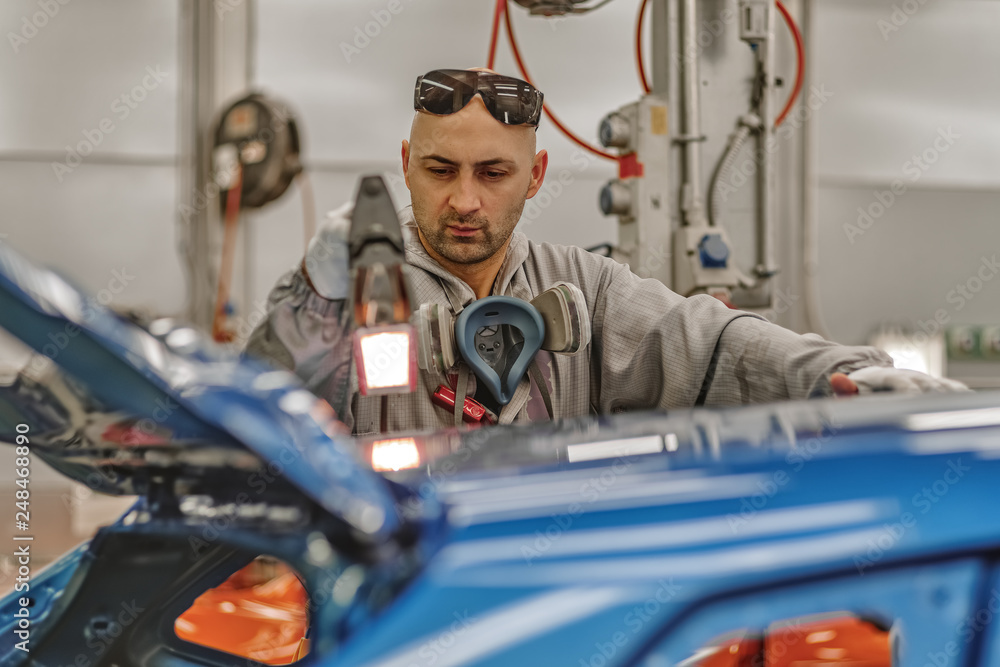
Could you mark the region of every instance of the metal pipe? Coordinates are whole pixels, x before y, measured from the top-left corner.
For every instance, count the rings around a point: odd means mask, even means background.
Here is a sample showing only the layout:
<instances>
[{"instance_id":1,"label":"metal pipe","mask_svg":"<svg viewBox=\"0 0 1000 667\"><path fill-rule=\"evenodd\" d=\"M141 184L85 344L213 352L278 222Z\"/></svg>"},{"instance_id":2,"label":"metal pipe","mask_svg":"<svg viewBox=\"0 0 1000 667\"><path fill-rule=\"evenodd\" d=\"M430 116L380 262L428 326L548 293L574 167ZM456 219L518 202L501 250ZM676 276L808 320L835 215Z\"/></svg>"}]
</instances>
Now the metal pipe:
<instances>
[{"instance_id":1,"label":"metal pipe","mask_svg":"<svg viewBox=\"0 0 1000 667\"><path fill-rule=\"evenodd\" d=\"M203 328L210 328L213 310L213 289L215 278L211 256L210 218L214 206L205 204L205 188L211 176L205 127L214 110L212 91L214 86L214 69L211 65L215 46L212 25L213 7L208 3L186 0L181 5L180 52L182 76L180 91L179 130L180 139L178 217L180 253L184 260L187 283L187 320Z\"/></svg>"},{"instance_id":2,"label":"metal pipe","mask_svg":"<svg viewBox=\"0 0 1000 667\"><path fill-rule=\"evenodd\" d=\"M681 16L680 59L683 100L682 136L677 139L684 143L684 183L682 191L682 208L685 225L703 226L707 224L703 193L701 185L701 165L700 80L698 64L697 29L697 0L681 0L682 9Z\"/></svg>"},{"instance_id":3,"label":"metal pipe","mask_svg":"<svg viewBox=\"0 0 1000 667\"><path fill-rule=\"evenodd\" d=\"M802 150L803 198L802 270L804 290L805 322L807 330L829 339L830 335L823 320L819 299L818 277L819 261L819 224L818 193L819 189L818 166L818 110L804 118ZM812 0L803 0L803 28L807 50L814 42L812 38L816 35L815 24L815 10ZM807 53L804 91L811 90L815 80L815 70L814 59Z\"/></svg>"},{"instance_id":4,"label":"metal pipe","mask_svg":"<svg viewBox=\"0 0 1000 667\"><path fill-rule=\"evenodd\" d=\"M760 105L760 115L763 121L763 126L759 134L758 153L760 159L758 207L758 224L756 244L757 264L755 272L759 278L765 279L771 276L775 271L773 255L774 251L775 182L773 154L769 148L773 145L775 114L774 109L774 91L775 47L774 43L776 10L775 3L771 0L768 4L767 39L758 44L758 56L763 69L764 80Z\"/></svg>"}]
</instances>

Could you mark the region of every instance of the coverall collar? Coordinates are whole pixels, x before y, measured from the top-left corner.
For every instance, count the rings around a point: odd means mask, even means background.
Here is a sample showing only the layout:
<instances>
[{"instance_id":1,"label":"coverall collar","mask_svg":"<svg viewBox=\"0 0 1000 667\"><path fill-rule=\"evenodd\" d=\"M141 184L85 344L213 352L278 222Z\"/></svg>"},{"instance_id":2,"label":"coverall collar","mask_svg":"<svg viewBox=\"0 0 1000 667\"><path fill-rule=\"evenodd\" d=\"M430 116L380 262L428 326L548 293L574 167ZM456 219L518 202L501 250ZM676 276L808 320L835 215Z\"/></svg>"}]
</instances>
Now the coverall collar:
<instances>
[{"instance_id":1,"label":"coverall collar","mask_svg":"<svg viewBox=\"0 0 1000 667\"><path fill-rule=\"evenodd\" d=\"M444 281L450 296L457 297L457 305L464 307L476 299L473 289L464 281L450 273L428 254L419 239L417 228L411 207L407 207L399 212L400 221L404 231L406 258L409 263L431 273ZM524 234L515 230L494 284L493 295L509 295L513 288L511 284L517 271L529 256L529 242Z\"/></svg>"}]
</instances>

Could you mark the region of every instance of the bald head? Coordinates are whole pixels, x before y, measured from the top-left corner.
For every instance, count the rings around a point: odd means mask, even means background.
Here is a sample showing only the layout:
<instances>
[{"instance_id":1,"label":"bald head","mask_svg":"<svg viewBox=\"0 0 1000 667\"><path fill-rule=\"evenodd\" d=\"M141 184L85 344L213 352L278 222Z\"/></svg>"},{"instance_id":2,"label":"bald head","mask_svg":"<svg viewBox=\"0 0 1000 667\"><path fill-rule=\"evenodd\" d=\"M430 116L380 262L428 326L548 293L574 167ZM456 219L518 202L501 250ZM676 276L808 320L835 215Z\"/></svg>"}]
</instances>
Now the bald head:
<instances>
[{"instance_id":1,"label":"bald head","mask_svg":"<svg viewBox=\"0 0 1000 667\"><path fill-rule=\"evenodd\" d=\"M411 124L409 141L414 151L421 154L434 154L444 145L473 137L487 138L499 148L510 154L530 160L537 150L535 130L528 126L516 126L506 125L496 120L486 108L481 96L476 96L467 106L457 113L444 116L440 116L422 111L416 111Z\"/></svg>"},{"instance_id":2,"label":"bald head","mask_svg":"<svg viewBox=\"0 0 1000 667\"><path fill-rule=\"evenodd\" d=\"M527 125L509 125L499 121L489 112L481 95L475 95L465 107L454 113L442 115L417 110L412 121L409 140L401 142L404 177L411 194L412 208L420 240L429 254L447 269L467 282L479 297L488 292L526 201L537 193L542 184L547 165L547 151L536 152L534 127ZM473 68L477 71L493 72L482 68Z\"/></svg>"},{"instance_id":3,"label":"bald head","mask_svg":"<svg viewBox=\"0 0 1000 667\"><path fill-rule=\"evenodd\" d=\"M411 126L409 141L414 148L426 148L431 154L436 150L435 146L448 136L457 132L482 131L486 132L505 144L511 149L533 157L536 150L536 135L534 127L526 125L508 125L495 119L487 109L481 95L476 95L468 105L457 113L446 115L438 115L420 110L415 111ZM495 74L500 74L489 68L476 67L465 70Z\"/></svg>"}]
</instances>

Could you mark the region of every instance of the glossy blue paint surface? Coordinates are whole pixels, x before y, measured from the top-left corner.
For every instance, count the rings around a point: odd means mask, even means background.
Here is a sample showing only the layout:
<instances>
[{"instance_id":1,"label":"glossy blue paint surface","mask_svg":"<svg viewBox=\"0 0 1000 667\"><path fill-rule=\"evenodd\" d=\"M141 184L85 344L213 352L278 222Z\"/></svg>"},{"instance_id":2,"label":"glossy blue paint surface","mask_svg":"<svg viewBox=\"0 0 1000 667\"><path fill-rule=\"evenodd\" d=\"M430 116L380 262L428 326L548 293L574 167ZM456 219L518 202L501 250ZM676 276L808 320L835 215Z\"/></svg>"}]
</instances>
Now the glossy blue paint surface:
<instances>
[{"instance_id":1,"label":"glossy blue paint surface","mask_svg":"<svg viewBox=\"0 0 1000 667\"><path fill-rule=\"evenodd\" d=\"M384 583L395 595L379 604L348 604L335 649L332 627L313 628L320 641L310 663L341 666L485 665L675 665L724 633L837 611L881 619L900 641L900 664L914 667L986 664L1000 646L987 627L974 628L967 619L1000 604L995 556L1000 546L1000 396L989 394L829 401L725 410L682 410L666 414L598 417L553 425L413 436L423 446L444 436L451 457L394 475L395 487L360 464L354 450L364 443L327 434L312 399L289 376L200 347L172 346L95 306L72 288L0 245L0 324L43 353L52 330L79 329L57 361L104 403L132 415L146 415L157 398L180 406L166 423L178 440L194 439L281 463L280 476L331 516L357 527L380 511L384 519L364 542L388 547L371 552L366 584ZM36 622L53 623L69 596L72 576L91 555L86 544L43 573L33 574ZM114 526L121 533L195 534L183 520L154 514L145 524ZM18 593L1 600L0 662L18 665L10 621ZM252 546L308 544L308 528L276 538L263 530L240 532L239 539ZM573 446L618 440L625 449L597 460L571 462ZM649 437L662 439L663 450L640 456L626 454L628 443ZM394 542L402 526L413 532L411 541ZM418 565L405 571L395 566L405 555ZM181 658L174 665L208 664Z\"/></svg>"},{"instance_id":2,"label":"glossy blue paint surface","mask_svg":"<svg viewBox=\"0 0 1000 667\"><path fill-rule=\"evenodd\" d=\"M408 593L368 630L352 640L332 665L479 664L599 664L602 656L611 664L630 664L644 655L645 664L675 664L713 637L742 628L765 628L773 621L832 611L873 614L890 622L901 617L911 657L924 655L961 634L939 632L957 626L975 606L989 566L986 555L1000 546L1000 516L979 509L996 503L1000 464L990 443L1000 444L1000 431L991 429L968 433L882 436L871 454L856 449L871 438L859 434L842 446L835 438L825 445L827 452L801 465L781 459L735 466L720 464L681 471L661 470L657 460L635 460L590 504L586 497L601 469L559 473L546 480L552 487L573 476L576 486L548 500L540 510L523 509L504 517L504 501L484 508L476 497L509 488L509 506L530 487L532 475L481 482L454 494L441 489L454 515L477 506L478 517L463 519ZM628 640L609 658L601 651L618 631ZM451 628L458 617L479 619L460 634ZM704 611L709 600L740 599L732 604L717 603L718 614ZM694 627L683 632L684 642L669 633L680 624ZM671 485L691 487L671 498ZM582 511L569 511L572 502L582 503ZM968 435L967 447L955 443Z\"/></svg>"}]
</instances>

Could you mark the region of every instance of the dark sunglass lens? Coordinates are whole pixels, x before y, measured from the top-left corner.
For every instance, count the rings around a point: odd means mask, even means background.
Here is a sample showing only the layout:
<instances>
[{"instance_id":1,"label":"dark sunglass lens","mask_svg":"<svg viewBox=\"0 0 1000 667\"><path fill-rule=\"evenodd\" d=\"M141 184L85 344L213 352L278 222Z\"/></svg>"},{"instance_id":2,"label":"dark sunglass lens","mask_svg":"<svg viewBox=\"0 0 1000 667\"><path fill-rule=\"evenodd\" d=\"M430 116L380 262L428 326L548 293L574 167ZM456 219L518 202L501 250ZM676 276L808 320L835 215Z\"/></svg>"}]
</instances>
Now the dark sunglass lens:
<instances>
[{"instance_id":1,"label":"dark sunglass lens","mask_svg":"<svg viewBox=\"0 0 1000 667\"><path fill-rule=\"evenodd\" d=\"M508 80L504 81L498 81L494 83L495 97L493 115L502 122L509 124L520 124L535 121L538 93L524 82Z\"/></svg>"},{"instance_id":2,"label":"dark sunglass lens","mask_svg":"<svg viewBox=\"0 0 1000 667\"><path fill-rule=\"evenodd\" d=\"M435 114L452 114L462 109L471 99L475 92L474 82L468 79L475 77L463 77L461 72L456 76L440 72L433 72L424 76L419 88L419 102L423 109Z\"/></svg>"}]
</instances>

